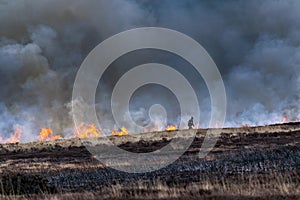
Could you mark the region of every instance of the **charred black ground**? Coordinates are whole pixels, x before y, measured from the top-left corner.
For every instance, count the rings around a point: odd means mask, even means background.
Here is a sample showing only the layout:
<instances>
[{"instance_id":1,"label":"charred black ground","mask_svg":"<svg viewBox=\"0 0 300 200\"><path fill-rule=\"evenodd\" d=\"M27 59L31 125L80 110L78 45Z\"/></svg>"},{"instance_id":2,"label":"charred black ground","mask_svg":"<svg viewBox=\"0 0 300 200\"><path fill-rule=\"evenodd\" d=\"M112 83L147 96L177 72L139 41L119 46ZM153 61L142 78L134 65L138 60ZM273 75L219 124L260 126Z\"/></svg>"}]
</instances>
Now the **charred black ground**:
<instances>
[{"instance_id":1,"label":"charred black ground","mask_svg":"<svg viewBox=\"0 0 300 200\"><path fill-rule=\"evenodd\" d=\"M174 163L165 168L151 173L135 174L124 173L104 166L90 154L78 139L62 140L54 142L41 142L22 144L4 144L0 146L0 192L3 198L49 198L76 199L82 196L96 200L100 194L102 198L113 199L132 198L157 199L196 198L194 199L255 198L292 199L300 197L299 185L300 181L300 122L260 127L250 127L223 129L221 136L212 152L205 159L199 159L197 155L206 131L202 129L197 130L197 136L187 152ZM125 150L136 152L147 152L155 150L168 143L173 132L155 133L155 137L147 140L130 142L128 137L113 137L112 140Z\"/></svg>"}]
</instances>

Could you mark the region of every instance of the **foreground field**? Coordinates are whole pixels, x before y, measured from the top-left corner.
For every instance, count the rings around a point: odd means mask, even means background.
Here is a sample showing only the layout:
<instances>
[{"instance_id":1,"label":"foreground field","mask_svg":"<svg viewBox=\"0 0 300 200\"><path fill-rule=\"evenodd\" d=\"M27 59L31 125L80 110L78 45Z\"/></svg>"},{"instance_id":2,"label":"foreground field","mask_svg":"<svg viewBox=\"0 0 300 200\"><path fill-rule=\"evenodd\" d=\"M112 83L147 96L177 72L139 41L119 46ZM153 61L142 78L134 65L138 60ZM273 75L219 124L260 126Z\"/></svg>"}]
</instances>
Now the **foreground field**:
<instances>
[{"instance_id":1,"label":"foreground field","mask_svg":"<svg viewBox=\"0 0 300 200\"><path fill-rule=\"evenodd\" d=\"M152 172L139 174L133 174L122 172L106 167L92 156L79 139L60 140L55 142L42 142L22 144L0 144L0 194L2 199L86 199L217 199L300 199L300 123L290 123L288 124L259 127L249 127L224 129L214 149L203 159L198 159L198 153L207 130L200 129L195 131L197 135L189 149L174 163L160 170ZM150 152L168 144L177 131L171 132L147 133L149 137L139 140L130 136L118 137L111 137L111 140L121 148L134 152ZM190 134L190 130L184 130L179 133ZM90 140L90 146L94 145L95 140ZM100 138L97 144L103 145Z\"/></svg>"}]
</instances>

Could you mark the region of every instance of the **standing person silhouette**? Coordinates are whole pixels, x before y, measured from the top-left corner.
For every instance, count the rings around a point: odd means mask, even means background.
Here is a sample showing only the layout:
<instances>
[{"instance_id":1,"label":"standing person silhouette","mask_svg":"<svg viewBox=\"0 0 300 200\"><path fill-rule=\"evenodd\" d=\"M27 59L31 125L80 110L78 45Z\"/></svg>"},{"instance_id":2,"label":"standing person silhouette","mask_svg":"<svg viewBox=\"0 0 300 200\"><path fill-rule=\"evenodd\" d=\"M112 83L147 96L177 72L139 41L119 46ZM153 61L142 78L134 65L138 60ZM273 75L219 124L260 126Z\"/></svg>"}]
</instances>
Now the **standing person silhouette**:
<instances>
[{"instance_id":1,"label":"standing person silhouette","mask_svg":"<svg viewBox=\"0 0 300 200\"><path fill-rule=\"evenodd\" d=\"M193 117L190 117L192 118L188 121L188 125L189 129L192 129L194 126Z\"/></svg>"}]
</instances>

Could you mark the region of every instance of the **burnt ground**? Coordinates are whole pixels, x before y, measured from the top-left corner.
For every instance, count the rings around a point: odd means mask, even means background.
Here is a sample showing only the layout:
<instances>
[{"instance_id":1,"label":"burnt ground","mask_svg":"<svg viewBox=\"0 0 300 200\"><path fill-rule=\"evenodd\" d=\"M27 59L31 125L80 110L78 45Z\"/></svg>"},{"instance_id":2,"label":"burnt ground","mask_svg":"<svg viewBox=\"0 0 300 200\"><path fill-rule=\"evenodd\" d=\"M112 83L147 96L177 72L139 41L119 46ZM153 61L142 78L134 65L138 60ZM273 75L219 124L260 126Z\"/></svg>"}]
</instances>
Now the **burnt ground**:
<instances>
[{"instance_id":1,"label":"burnt ground","mask_svg":"<svg viewBox=\"0 0 300 200\"><path fill-rule=\"evenodd\" d=\"M52 142L41 142L22 144L0 144L0 198L25 198L92 199L185 199L296 199L300 198L300 123L290 123L288 124L259 127L250 127L223 129L217 143L212 151L203 159L197 157L206 132L204 129L195 130L196 136L191 146L177 161L168 166L157 171L139 174L121 172L105 166L95 158L78 139L71 139ZM172 140L172 136L178 132L148 133L154 137L146 139L135 140L130 137L112 137L111 140L121 148L133 152L149 152L154 151L166 145ZM187 130L179 131L184 134ZM89 145L94 146L93 141Z\"/></svg>"}]
</instances>

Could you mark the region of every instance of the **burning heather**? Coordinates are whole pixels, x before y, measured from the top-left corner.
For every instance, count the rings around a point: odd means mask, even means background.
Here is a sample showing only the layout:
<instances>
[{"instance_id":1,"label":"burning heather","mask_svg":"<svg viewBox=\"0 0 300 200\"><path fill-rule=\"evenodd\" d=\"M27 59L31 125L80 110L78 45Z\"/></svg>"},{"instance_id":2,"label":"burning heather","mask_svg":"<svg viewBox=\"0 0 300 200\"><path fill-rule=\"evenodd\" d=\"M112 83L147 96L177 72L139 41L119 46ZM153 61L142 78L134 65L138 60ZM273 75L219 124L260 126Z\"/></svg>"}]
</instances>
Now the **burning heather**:
<instances>
[{"instance_id":1,"label":"burning heather","mask_svg":"<svg viewBox=\"0 0 300 200\"><path fill-rule=\"evenodd\" d=\"M121 136L128 135L128 130L124 127L122 127L120 131L114 130L112 131L112 135L117 136Z\"/></svg>"},{"instance_id":2,"label":"burning heather","mask_svg":"<svg viewBox=\"0 0 300 200\"><path fill-rule=\"evenodd\" d=\"M49 141L61 139L61 135L53 135L53 133L52 129L48 128L42 128L40 133L39 136L39 140L42 141Z\"/></svg>"},{"instance_id":3,"label":"burning heather","mask_svg":"<svg viewBox=\"0 0 300 200\"><path fill-rule=\"evenodd\" d=\"M287 121L287 116L283 116L282 121L282 123L286 123Z\"/></svg>"},{"instance_id":4,"label":"burning heather","mask_svg":"<svg viewBox=\"0 0 300 200\"><path fill-rule=\"evenodd\" d=\"M168 126L165 130L168 131L178 130L178 127L173 125Z\"/></svg>"},{"instance_id":5,"label":"burning heather","mask_svg":"<svg viewBox=\"0 0 300 200\"><path fill-rule=\"evenodd\" d=\"M300 0L213 0L165 0L161 1L145 0L0 0L0 199L100 199L207 199L300 199Z\"/></svg>"},{"instance_id":6,"label":"burning heather","mask_svg":"<svg viewBox=\"0 0 300 200\"><path fill-rule=\"evenodd\" d=\"M73 136L71 137L78 138L97 138L102 136L101 129L99 128L94 124L81 123L75 128L74 129ZM53 141L61 139L68 139L61 136L63 135L58 134L54 134L52 129L50 128L42 128L39 134L38 135L38 141ZM4 140L1 136L0 139L0 143L17 143L21 142L21 138L23 132L21 128L22 127L14 126L14 132L12 136ZM178 130L178 126L174 125L170 125L165 128L166 129L156 128L148 129L144 129L144 133L149 132L173 131L174 131ZM114 136L122 136L129 135L129 131L124 127L123 127L118 130L119 129L114 129L111 131L111 135ZM281 119L283 120L277 124L283 124L287 123L287 117L285 116ZM247 124L239 126L242 128L245 127L251 127L251 125ZM195 129L199 129L199 127L195 125ZM300 120L297 120L293 122L300 122ZM217 124L215 128L220 128Z\"/></svg>"},{"instance_id":7,"label":"burning heather","mask_svg":"<svg viewBox=\"0 0 300 200\"><path fill-rule=\"evenodd\" d=\"M87 138L100 137L101 135L101 131L100 129L95 126L97 125L92 124L88 124L82 123L76 127L74 133L74 137L81 138Z\"/></svg>"},{"instance_id":8,"label":"burning heather","mask_svg":"<svg viewBox=\"0 0 300 200\"><path fill-rule=\"evenodd\" d=\"M15 143L20 142L20 139L22 135L22 131L21 128L20 128L16 126L14 128L14 132L13 136L5 140L5 143Z\"/></svg>"}]
</instances>

